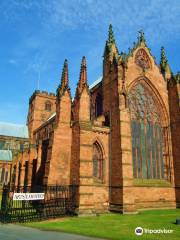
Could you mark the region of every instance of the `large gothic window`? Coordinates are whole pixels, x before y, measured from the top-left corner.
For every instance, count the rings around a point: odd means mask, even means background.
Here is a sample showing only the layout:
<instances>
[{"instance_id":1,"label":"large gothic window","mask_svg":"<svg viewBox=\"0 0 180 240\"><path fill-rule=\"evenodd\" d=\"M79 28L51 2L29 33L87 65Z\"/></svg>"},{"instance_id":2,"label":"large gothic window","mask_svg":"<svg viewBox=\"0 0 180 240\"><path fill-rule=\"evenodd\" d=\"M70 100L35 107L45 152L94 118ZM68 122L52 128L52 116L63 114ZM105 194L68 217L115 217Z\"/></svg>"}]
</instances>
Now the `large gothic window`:
<instances>
[{"instance_id":1,"label":"large gothic window","mask_svg":"<svg viewBox=\"0 0 180 240\"><path fill-rule=\"evenodd\" d=\"M160 113L156 99L154 95L145 84L139 83L132 87L128 98L131 115L132 139L133 163L133 170L134 178L144 178L159 179L164 178L163 150L163 135L162 131Z\"/></svg>"},{"instance_id":2,"label":"large gothic window","mask_svg":"<svg viewBox=\"0 0 180 240\"><path fill-rule=\"evenodd\" d=\"M101 148L98 142L95 142L93 145L93 175L96 180L104 181L103 180L103 156Z\"/></svg>"}]
</instances>

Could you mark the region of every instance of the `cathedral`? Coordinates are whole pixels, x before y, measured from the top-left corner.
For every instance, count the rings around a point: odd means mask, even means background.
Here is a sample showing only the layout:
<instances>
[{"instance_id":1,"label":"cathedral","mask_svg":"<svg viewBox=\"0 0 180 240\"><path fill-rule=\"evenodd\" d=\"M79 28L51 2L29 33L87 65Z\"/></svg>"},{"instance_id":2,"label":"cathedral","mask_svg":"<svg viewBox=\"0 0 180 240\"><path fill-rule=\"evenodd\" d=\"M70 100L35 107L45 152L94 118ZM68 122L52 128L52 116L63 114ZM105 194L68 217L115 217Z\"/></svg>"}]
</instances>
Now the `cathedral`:
<instances>
[{"instance_id":1,"label":"cathedral","mask_svg":"<svg viewBox=\"0 0 180 240\"><path fill-rule=\"evenodd\" d=\"M89 86L87 80L87 68L86 57L82 58L79 79L74 98L72 98L68 76L68 63L65 59L60 83L55 94L37 90L32 95L29 100L29 108L27 122L29 137L29 145L23 148L18 157L13 163L11 183L17 186L50 185L78 185L78 214L91 214L95 212L102 212L113 211L125 213L132 213L144 208L175 208L180 206L180 102L180 73L174 75L171 70L163 46L161 50L161 57L160 64L157 63L146 43L144 33L140 31L137 41L127 54L118 51L111 24L105 46L103 58L103 70L102 77Z\"/></svg>"}]
</instances>

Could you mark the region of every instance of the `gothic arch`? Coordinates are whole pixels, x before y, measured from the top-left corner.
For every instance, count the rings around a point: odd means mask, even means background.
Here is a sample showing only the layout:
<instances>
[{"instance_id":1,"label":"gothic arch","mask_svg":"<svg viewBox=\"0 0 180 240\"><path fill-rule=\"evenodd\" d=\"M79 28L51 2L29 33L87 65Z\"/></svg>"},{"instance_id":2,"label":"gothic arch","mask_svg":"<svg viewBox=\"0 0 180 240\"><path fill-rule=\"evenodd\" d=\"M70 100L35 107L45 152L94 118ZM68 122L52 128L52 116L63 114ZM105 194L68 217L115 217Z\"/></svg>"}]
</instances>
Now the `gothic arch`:
<instances>
[{"instance_id":1,"label":"gothic arch","mask_svg":"<svg viewBox=\"0 0 180 240\"><path fill-rule=\"evenodd\" d=\"M93 145L96 141L98 143L101 149L103 156L104 160L106 158L106 154L105 151L104 146L101 140L97 135L93 140Z\"/></svg>"},{"instance_id":2,"label":"gothic arch","mask_svg":"<svg viewBox=\"0 0 180 240\"><path fill-rule=\"evenodd\" d=\"M169 178L170 172L169 173L170 165L170 152L168 152L170 141L168 143L168 136L169 132L168 128L169 124L167 111L164 103L157 90L150 82L147 78L140 78L131 83L128 92L128 103L130 111L131 121L132 143L133 170L134 177L137 178L155 178L153 179Z\"/></svg>"},{"instance_id":3,"label":"gothic arch","mask_svg":"<svg viewBox=\"0 0 180 240\"><path fill-rule=\"evenodd\" d=\"M135 56L135 63L140 67L144 69L150 69L152 68L151 63L151 61L147 52L144 48L139 48L136 53Z\"/></svg>"},{"instance_id":4,"label":"gothic arch","mask_svg":"<svg viewBox=\"0 0 180 240\"><path fill-rule=\"evenodd\" d=\"M96 181L98 181L103 182L104 178L104 156L103 149L100 143L96 140L93 144L93 176Z\"/></svg>"},{"instance_id":5,"label":"gothic arch","mask_svg":"<svg viewBox=\"0 0 180 240\"><path fill-rule=\"evenodd\" d=\"M128 86L127 95L128 96L131 90L135 85L140 84L141 84L147 88L153 95L158 105L158 108L160 112L161 116L162 125L164 126L168 126L169 124L169 119L167 110L164 102L162 98L159 93L159 92L149 79L145 77L140 77L138 78L137 78Z\"/></svg>"}]
</instances>

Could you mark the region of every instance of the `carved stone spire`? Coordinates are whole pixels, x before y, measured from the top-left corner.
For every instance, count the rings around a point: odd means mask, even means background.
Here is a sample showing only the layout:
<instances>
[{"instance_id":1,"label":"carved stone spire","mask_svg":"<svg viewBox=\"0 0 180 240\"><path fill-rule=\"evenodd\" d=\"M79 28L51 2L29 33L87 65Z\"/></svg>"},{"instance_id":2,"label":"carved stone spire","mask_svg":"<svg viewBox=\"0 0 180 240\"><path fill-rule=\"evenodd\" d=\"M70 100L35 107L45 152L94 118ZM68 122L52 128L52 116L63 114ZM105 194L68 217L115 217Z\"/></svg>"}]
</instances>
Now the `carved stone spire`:
<instances>
[{"instance_id":1,"label":"carved stone spire","mask_svg":"<svg viewBox=\"0 0 180 240\"><path fill-rule=\"evenodd\" d=\"M69 87L68 82L69 84L68 75L68 63L67 59L65 59L63 69L62 71L61 82L57 89L57 96L61 96L65 90L65 89L69 89Z\"/></svg>"},{"instance_id":2,"label":"carved stone spire","mask_svg":"<svg viewBox=\"0 0 180 240\"><path fill-rule=\"evenodd\" d=\"M83 56L81 64L80 75L79 84L83 86L83 85L87 83L87 71L86 60L85 56Z\"/></svg>"},{"instance_id":3,"label":"carved stone spire","mask_svg":"<svg viewBox=\"0 0 180 240\"><path fill-rule=\"evenodd\" d=\"M76 94L80 94L82 91L85 85L86 87L87 83L87 71L86 60L85 56L83 56L81 64L80 75L78 84Z\"/></svg>"},{"instance_id":4,"label":"carved stone spire","mask_svg":"<svg viewBox=\"0 0 180 240\"><path fill-rule=\"evenodd\" d=\"M168 63L167 57L166 56L164 47L161 47L161 55L160 64L160 68L162 73L166 79L170 79L171 75L171 71L170 67Z\"/></svg>"},{"instance_id":5,"label":"carved stone spire","mask_svg":"<svg viewBox=\"0 0 180 240\"><path fill-rule=\"evenodd\" d=\"M146 42L143 30L141 30L137 33L139 33L138 40L140 43L143 42L145 43Z\"/></svg>"},{"instance_id":6,"label":"carved stone spire","mask_svg":"<svg viewBox=\"0 0 180 240\"><path fill-rule=\"evenodd\" d=\"M113 31L112 26L112 24L109 25L108 37L108 41L107 39L104 51L104 56L107 55L113 55L113 53L118 53L118 51L115 40Z\"/></svg>"},{"instance_id":7,"label":"carved stone spire","mask_svg":"<svg viewBox=\"0 0 180 240\"><path fill-rule=\"evenodd\" d=\"M61 83L66 86L68 85L68 63L67 59L65 59L62 73L61 79Z\"/></svg>"},{"instance_id":8,"label":"carved stone spire","mask_svg":"<svg viewBox=\"0 0 180 240\"><path fill-rule=\"evenodd\" d=\"M115 43L114 35L112 27L112 24L109 25L108 39L108 43Z\"/></svg>"},{"instance_id":9,"label":"carved stone spire","mask_svg":"<svg viewBox=\"0 0 180 240\"><path fill-rule=\"evenodd\" d=\"M162 71L165 71L168 61L167 60L164 47L161 47L161 53L160 66Z\"/></svg>"}]
</instances>

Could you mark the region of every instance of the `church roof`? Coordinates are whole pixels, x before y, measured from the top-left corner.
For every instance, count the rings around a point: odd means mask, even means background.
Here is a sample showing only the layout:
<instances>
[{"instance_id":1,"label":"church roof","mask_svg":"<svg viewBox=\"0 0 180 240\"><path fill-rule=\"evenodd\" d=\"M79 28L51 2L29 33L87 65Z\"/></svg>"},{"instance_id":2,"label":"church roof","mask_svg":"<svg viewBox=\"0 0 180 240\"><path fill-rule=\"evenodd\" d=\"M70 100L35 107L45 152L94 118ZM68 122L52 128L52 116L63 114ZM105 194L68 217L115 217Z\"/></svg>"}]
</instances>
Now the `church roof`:
<instances>
[{"instance_id":1,"label":"church roof","mask_svg":"<svg viewBox=\"0 0 180 240\"><path fill-rule=\"evenodd\" d=\"M91 89L101 82L102 80L102 76L100 77L89 86L89 89ZM46 123L50 120L56 116L56 112L53 112L46 121ZM74 99L75 98L71 99L74 100Z\"/></svg>"},{"instance_id":2,"label":"church roof","mask_svg":"<svg viewBox=\"0 0 180 240\"><path fill-rule=\"evenodd\" d=\"M0 122L0 135L7 136L23 138L28 138L28 129L26 125L22 125L9 123Z\"/></svg>"},{"instance_id":3,"label":"church roof","mask_svg":"<svg viewBox=\"0 0 180 240\"><path fill-rule=\"evenodd\" d=\"M89 86L90 90L91 89L96 86L96 85L102 81L102 76L100 77Z\"/></svg>"},{"instance_id":4,"label":"church roof","mask_svg":"<svg viewBox=\"0 0 180 240\"><path fill-rule=\"evenodd\" d=\"M54 114L53 112L47 120L48 121L54 117L56 116L56 112L54 112Z\"/></svg>"},{"instance_id":5,"label":"church roof","mask_svg":"<svg viewBox=\"0 0 180 240\"><path fill-rule=\"evenodd\" d=\"M12 151L10 150L0 150L0 161L12 161Z\"/></svg>"}]
</instances>

